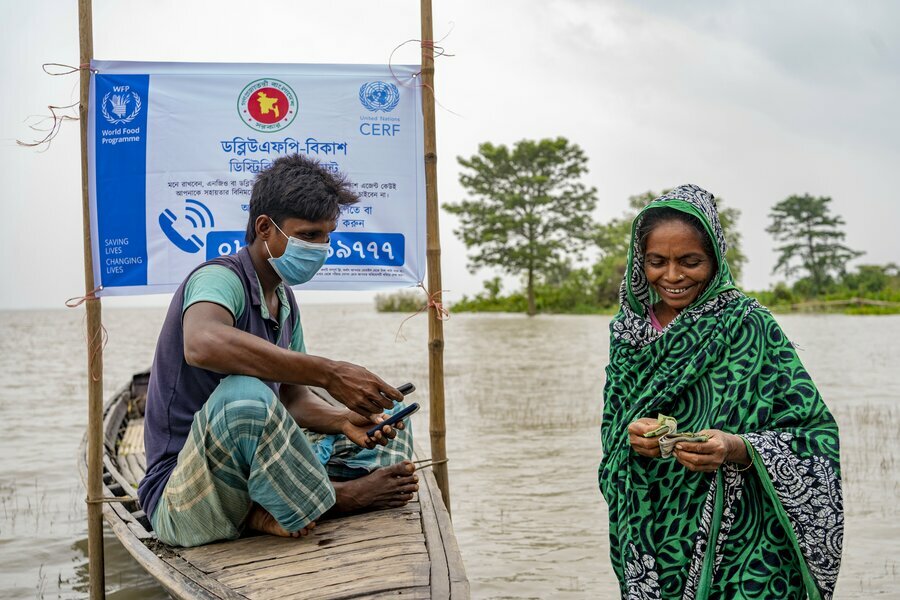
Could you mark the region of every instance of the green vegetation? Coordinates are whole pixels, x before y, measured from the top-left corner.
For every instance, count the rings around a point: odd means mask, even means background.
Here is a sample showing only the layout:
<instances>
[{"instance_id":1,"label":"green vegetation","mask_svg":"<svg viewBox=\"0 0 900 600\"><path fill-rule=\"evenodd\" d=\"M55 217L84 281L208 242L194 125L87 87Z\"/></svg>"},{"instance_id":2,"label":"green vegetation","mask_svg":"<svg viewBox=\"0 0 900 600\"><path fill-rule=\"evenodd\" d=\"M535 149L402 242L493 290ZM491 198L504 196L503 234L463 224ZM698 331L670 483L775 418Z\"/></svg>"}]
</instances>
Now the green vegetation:
<instances>
[{"instance_id":1,"label":"green vegetation","mask_svg":"<svg viewBox=\"0 0 900 600\"><path fill-rule=\"evenodd\" d=\"M900 275L897 265L862 265L855 271L847 274L839 281L833 281L823 293L811 294L811 281L802 278L791 287L781 281L771 290L746 292L775 312L835 312L849 314L900 314ZM538 312L572 314L614 314L618 309L617 289L622 277L620 275L613 291L606 273L598 263L591 269L572 269L553 282L540 282L535 287L535 302ZM501 295L500 278L495 278L484 283L485 289L473 297L464 297L450 307L455 312L526 312L528 300L522 290Z\"/></svg>"},{"instance_id":2,"label":"green vegetation","mask_svg":"<svg viewBox=\"0 0 900 600\"><path fill-rule=\"evenodd\" d=\"M554 282L539 281L534 287L535 308L538 312L576 314L613 313L617 310L617 302L601 304L590 286L591 282L588 269L576 269L568 272L562 280ZM484 283L485 289L473 297L463 296L461 300L454 302L450 309L455 312L527 312L529 302L526 295L522 290L505 295L501 294L500 278L495 278Z\"/></svg>"},{"instance_id":3,"label":"green vegetation","mask_svg":"<svg viewBox=\"0 0 900 600\"><path fill-rule=\"evenodd\" d=\"M838 278L829 278L824 287L816 291L814 282L811 277L802 278L791 286L779 281L771 290L748 293L776 312L837 312L849 314L900 314L900 271L895 263L884 265L861 265L853 272L845 274Z\"/></svg>"},{"instance_id":4,"label":"green vegetation","mask_svg":"<svg viewBox=\"0 0 900 600\"><path fill-rule=\"evenodd\" d=\"M388 294L377 294L375 300L376 310L379 312L400 312L415 313L424 307L427 302L427 297L423 291L417 289L415 290L403 290Z\"/></svg>"},{"instance_id":5,"label":"green vegetation","mask_svg":"<svg viewBox=\"0 0 900 600\"><path fill-rule=\"evenodd\" d=\"M470 255L470 268L495 267L506 273L523 276L527 313L532 316L538 310L536 289L540 279L550 277L553 271L566 266L570 256L577 258L593 237L594 227L591 214L596 205L596 190L584 186L579 180L587 171L587 159L580 147L561 137L536 141L522 140L510 149L503 145L481 144L476 155L469 158L458 157L458 162L465 169L460 175L460 182L471 198L444 205L445 210L460 217L461 227L455 232L474 253Z\"/></svg>"}]
</instances>

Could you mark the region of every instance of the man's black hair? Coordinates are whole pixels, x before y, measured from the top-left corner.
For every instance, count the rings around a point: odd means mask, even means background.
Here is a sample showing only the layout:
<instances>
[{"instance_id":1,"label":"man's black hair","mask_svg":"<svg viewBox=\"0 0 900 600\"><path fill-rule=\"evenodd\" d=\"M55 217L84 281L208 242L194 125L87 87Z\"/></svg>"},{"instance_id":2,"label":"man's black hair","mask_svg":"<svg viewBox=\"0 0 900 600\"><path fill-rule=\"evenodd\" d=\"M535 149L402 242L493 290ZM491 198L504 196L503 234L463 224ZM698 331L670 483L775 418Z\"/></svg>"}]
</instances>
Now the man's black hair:
<instances>
[{"instance_id":1,"label":"man's black hair","mask_svg":"<svg viewBox=\"0 0 900 600\"><path fill-rule=\"evenodd\" d=\"M670 207L661 207L647 210L644 214L637 230L636 235L640 252L645 252L647 239L652 231L660 224L672 221L680 221L695 230L701 241L701 245L704 252L713 265L712 274L717 273L718 265L712 239L700 220L693 215Z\"/></svg>"},{"instance_id":2,"label":"man's black hair","mask_svg":"<svg viewBox=\"0 0 900 600\"><path fill-rule=\"evenodd\" d=\"M267 215L280 227L286 218L297 218L312 222L337 219L343 206L352 205L358 201L358 196L351 190L348 180L342 175L328 171L316 161L299 154L293 154L276 159L270 167L259 173L253 187L249 207L249 218L246 234L246 243L251 244L256 238L255 223L259 215Z\"/></svg>"}]
</instances>

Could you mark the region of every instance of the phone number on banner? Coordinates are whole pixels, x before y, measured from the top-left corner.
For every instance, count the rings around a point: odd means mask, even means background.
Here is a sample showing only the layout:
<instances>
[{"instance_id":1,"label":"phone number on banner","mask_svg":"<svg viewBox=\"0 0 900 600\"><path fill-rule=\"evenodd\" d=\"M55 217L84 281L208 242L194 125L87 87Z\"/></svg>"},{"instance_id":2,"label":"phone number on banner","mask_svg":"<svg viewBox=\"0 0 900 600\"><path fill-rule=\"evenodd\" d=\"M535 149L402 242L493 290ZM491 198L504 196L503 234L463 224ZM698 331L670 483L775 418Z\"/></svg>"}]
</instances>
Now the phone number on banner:
<instances>
[{"instance_id":1,"label":"phone number on banner","mask_svg":"<svg viewBox=\"0 0 900 600\"><path fill-rule=\"evenodd\" d=\"M331 245L326 265L376 266L402 266L405 261L405 238L403 234L391 233L336 232L331 234ZM245 231L220 231L208 233L206 242L207 260L235 253L243 247Z\"/></svg>"}]
</instances>

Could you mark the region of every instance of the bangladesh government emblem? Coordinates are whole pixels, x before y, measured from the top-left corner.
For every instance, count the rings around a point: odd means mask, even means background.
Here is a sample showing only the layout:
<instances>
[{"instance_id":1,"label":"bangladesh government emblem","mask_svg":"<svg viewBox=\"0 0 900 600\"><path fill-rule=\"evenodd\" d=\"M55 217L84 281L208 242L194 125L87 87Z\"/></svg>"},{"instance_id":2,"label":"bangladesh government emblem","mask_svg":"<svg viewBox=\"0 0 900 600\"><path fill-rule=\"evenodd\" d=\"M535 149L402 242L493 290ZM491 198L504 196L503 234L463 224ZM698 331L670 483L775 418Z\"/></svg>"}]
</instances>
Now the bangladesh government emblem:
<instances>
[{"instance_id":1,"label":"bangladesh government emblem","mask_svg":"<svg viewBox=\"0 0 900 600\"><path fill-rule=\"evenodd\" d=\"M374 112L378 111L389 112L393 110L399 102L400 98L399 90L395 84L381 81L376 81L362 84L359 91L359 98L362 105L370 111Z\"/></svg>"},{"instance_id":2,"label":"bangladesh government emblem","mask_svg":"<svg viewBox=\"0 0 900 600\"><path fill-rule=\"evenodd\" d=\"M248 126L257 131L264 132L274 132L282 130L290 125L296 116L299 109L299 104L295 93L292 88L282 81L271 79L259 79L248 84L239 95L237 106L241 118Z\"/></svg>"},{"instance_id":3,"label":"bangladesh government emblem","mask_svg":"<svg viewBox=\"0 0 900 600\"><path fill-rule=\"evenodd\" d=\"M102 114L107 121L112 124L125 124L129 123L137 117L142 108L142 100L137 92L132 91L130 92L118 93L108 92L103 98L101 105L101 110Z\"/></svg>"}]
</instances>

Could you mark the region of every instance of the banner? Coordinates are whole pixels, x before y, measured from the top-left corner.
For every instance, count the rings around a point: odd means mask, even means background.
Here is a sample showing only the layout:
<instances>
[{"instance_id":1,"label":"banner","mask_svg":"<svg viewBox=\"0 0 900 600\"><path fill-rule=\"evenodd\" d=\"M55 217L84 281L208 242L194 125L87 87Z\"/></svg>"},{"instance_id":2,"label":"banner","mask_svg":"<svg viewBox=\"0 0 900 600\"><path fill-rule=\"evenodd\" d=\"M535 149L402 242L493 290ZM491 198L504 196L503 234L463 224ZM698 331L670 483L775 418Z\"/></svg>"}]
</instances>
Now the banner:
<instances>
[{"instance_id":1,"label":"banner","mask_svg":"<svg viewBox=\"0 0 900 600\"><path fill-rule=\"evenodd\" d=\"M318 160L327 169L347 176L360 202L344 208L331 239L330 257L315 278L298 289L359 290L409 286L423 280L425 265L425 190L421 101L417 66L152 63L93 61L87 131L94 274L101 296L173 292L191 270L206 260L239 251L244 245L254 176L280 156L299 153Z\"/></svg>"}]
</instances>

